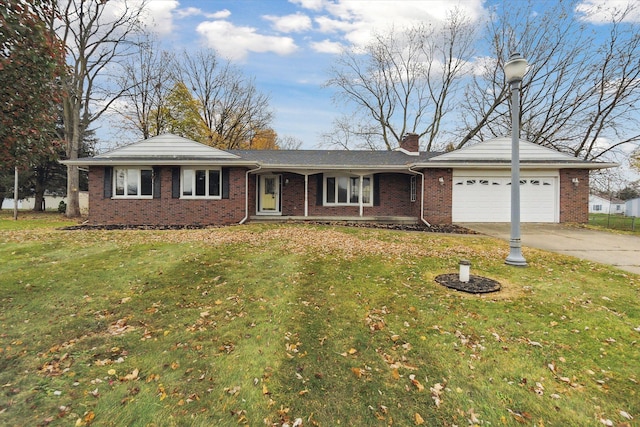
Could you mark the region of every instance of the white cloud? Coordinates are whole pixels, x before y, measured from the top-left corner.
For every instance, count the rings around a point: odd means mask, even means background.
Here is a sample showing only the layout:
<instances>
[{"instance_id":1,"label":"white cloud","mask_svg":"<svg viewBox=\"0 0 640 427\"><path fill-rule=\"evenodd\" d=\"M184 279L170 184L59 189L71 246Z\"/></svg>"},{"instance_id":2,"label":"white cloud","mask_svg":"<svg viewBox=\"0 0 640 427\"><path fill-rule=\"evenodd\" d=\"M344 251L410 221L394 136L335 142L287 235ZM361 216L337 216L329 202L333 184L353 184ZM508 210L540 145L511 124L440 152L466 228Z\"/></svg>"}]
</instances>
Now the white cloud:
<instances>
[{"instance_id":1,"label":"white cloud","mask_svg":"<svg viewBox=\"0 0 640 427\"><path fill-rule=\"evenodd\" d=\"M640 6L636 0L584 0L576 6L575 11L581 16L582 20L596 24L605 24L610 23L613 16L629 9L629 12L625 18L624 22L640 23Z\"/></svg>"},{"instance_id":2,"label":"white cloud","mask_svg":"<svg viewBox=\"0 0 640 427\"><path fill-rule=\"evenodd\" d=\"M205 38L209 46L215 49L223 56L229 59L236 60L242 60L251 52L263 53L271 52L281 55L285 55L293 53L297 48L293 39L289 37L285 37L269 36L258 34L255 28L244 26L236 26L226 21L210 21L199 24L195 30Z\"/></svg>"},{"instance_id":3,"label":"white cloud","mask_svg":"<svg viewBox=\"0 0 640 427\"><path fill-rule=\"evenodd\" d=\"M231 14L230 10L225 9L217 12L211 13L205 13L202 9L194 7L186 7L188 8L179 9L175 12L178 18L185 18L193 16L203 16L209 19L224 19L228 18Z\"/></svg>"},{"instance_id":4,"label":"white cloud","mask_svg":"<svg viewBox=\"0 0 640 427\"><path fill-rule=\"evenodd\" d=\"M479 20L485 13L483 6L484 0L467 0L456 2L449 0L409 1L401 1L381 0L377 1L345 0L338 0L334 2L326 2L322 3L325 14L314 19L323 33L343 33L344 39L357 46L361 46L369 41L373 32L384 32L392 27L401 28L428 22L436 23L444 22L449 14L457 8L473 21ZM298 1L304 6L304 0Z\"/></svg>"},{"instance_id":5,"label":"white cloud","mask_svg":"<svg viewBox=\"0 0 640 427\"><path fill-rule=\"evenodd\" d=\"M286 33L307 31L311 29L312 25L311 19L308 16L301 13L291 14L292 15L281 16L265 15L263 18L273 23L273 27L278 31Z\"/></svg>"},{"instance_id":6,"label":"white cloud","mask_svg":"<svg viewBox=\"0 0 640 427\"><path fill-rule=\"evenodd\" d=\"M331 41L331 40L326 39L320 42L311 42L311 46L313 50L320 53L339 54L344 50L344 46L340 43Z\"/></svg>"},{"instance_id":7,"label":"white cloud","mask_svg":"<svg viewBox=\"0 0 640 427\"><path fill-rule=\"evenodd\" d=\"M317 11L322 10L323 7L326 2L323 0L289 0L291 3L296 4L302 7L303 8L312 10Z\"/></svg>"},{"instance_id":8,"label":"white cloud","mask_svg":"<svg viewBox=\"0 0 640 427\"><path fill-rule=\"evenodd\" d=\"M179 2L176 0L153 0L148 3L146 10L146 13L143 17L143 22L147 28L160 35L170 34L173 30L173 11L179 6Z\"/></svg>"}]
</instances>

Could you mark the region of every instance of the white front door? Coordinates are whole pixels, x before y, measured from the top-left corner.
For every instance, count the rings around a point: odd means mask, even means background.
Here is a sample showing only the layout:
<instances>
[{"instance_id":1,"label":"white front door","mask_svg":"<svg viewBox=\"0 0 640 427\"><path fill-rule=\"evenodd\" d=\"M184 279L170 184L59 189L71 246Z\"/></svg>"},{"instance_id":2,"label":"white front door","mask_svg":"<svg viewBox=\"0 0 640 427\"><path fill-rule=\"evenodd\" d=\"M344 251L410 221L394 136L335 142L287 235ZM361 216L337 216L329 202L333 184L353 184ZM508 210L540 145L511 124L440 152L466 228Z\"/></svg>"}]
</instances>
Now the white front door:
<instances>
[{"instance_id":1,"label":"white front door","mask_svg":"<svg viewBox=\"0 0 640 427\"><path fill-rule=\"evenodd\" d=\"M280 215L280 175L259 175L258 196L258 213L263 214Z\"/></svg>"}]
</instances>

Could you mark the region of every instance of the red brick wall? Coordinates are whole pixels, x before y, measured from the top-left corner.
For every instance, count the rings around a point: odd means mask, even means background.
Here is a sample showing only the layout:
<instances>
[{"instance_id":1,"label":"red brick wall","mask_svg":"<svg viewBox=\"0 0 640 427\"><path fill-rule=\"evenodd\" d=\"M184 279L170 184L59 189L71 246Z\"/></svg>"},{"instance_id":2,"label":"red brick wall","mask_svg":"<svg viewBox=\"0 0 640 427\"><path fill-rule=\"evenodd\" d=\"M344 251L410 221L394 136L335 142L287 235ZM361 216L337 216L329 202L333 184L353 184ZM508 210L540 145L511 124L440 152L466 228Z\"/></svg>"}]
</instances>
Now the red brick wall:
<instances>
[{"instance_id":1,"label":"red brick wall","mask_svg":"<svg viewBox=\"0 0 640 427\"><path fill-rule=\"evenodd\" d=\"M414 217L418 220L420 210L419 199L415 202L410 201L410 174L401 174L379 173L378 178L380 201L379 206L363 206L363 216L395 216ZM359 206L323 206L317 204L317 186L318 174L309 176L308 184L309 192L309 216L359 216ZM304 215L304 177L300 176L300 183L290 177L289 184L283 187L283 215ZM291 200L286 206L284 200ZM418 192L420 183L418 178Z\"/></svg>"},{"instance_id":2,"label":"red brick wall","mask_svg":"<svg viewBox=\"0 0 640 427\"><path fill-rule=\"evenodd\" d=\"M96 224L161 225L226 225L240 222L245 215L245 169L239 168L231 168L229 172L230 187L229 194L229 199L215 200L184 200L172 198L172 167L164 167L160 168L161 190L161 197L156 199L113 199L104 197L104 167L91 167L89 174L89 192L90 196L89 223Z\"/></svg>"},{"instance_id":3,"label":"red brick wall","mask_svg":"<svg viewBox=\"0 0 640 427\"><path fill-rule=\"evenodd\" d=\"M185 200L172 198L172 167L161 167L161 197L157 199L118 199L104 198L104 167L91 167L89 183L90 201L89 223L96 224L170 225L224 225L238 223L245 217L245 182L246 168L230 168L229 199L215 200ZM420 222L420 192L424 193L424 218L431 224L450 224L452 220L452 169L425 169L425 188L421 189L421 177L417 175L417 201L410 202L410 174L379 173L380 206L363 207L363 216L394 216L413 217ZM589 175L587 170L566 169L560 171L560 222L588 222ZM285 172L282 176L282 189L281 196L283 216L304 216L304 176ZM326 206L316 205L317 175L310 175L308 181L309 195L308 200L309 216L359 216L359 206ZM248 201L249 215L256 215L256 175L249 177ZM576 186L571 181L577 177L580 185ZM443 185L438 181L441 176L444 181Z\"/></svg>"},{"instance_id":4,"label":"red brick wall","mask_svg":"<svg viewBox=\"0 0 640 427\"><path fill-rule=\"evenodd\" d=\"M425 181L424 198L425 202L424 215L425 220L432 224L452 224L452 188L453 182L451 169L425 169L423 172L425 176ZM440 185L439 178L443 178L444 183Z\"/></svg>"},{"instance_id":5,"label":"red brick wall","mask_svg":"<svg viewBox=\"0 0 640 427\"><path fill-rule=\"evenodd\" d=\"M560 169L560 223L568 222L583 223L588 223L589 180L589 171L582 169ZM579 181L577 186L572 182L575 177Z\"/></svg>"}]
</instances>

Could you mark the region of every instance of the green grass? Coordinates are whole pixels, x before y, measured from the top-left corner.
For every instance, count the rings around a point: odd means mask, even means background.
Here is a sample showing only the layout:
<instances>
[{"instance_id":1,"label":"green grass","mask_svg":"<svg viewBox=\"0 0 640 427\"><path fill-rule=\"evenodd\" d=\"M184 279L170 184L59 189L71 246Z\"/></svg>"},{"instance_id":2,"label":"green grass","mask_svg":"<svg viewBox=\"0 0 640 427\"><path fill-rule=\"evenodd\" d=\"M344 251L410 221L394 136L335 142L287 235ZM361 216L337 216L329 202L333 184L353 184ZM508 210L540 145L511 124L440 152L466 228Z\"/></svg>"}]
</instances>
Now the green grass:
<instances>
[{"instance_id":1,"label":"green grass","mask_svg":"<svg viewBox=\"0 0 640 427\"><path fill-rule=\"evenodd\" d=\"M35 216L25 221L0 222L0 385L0 425L189 426L281 425L301 419L306 426L365 425L467 425L596 426L609 419L616 425L634 425L640 417L639 276L594 263L524 248L530 267L522 269L503 265L508 249L503 242L486 237L442 235L334 227L253 225L204 230L158 231L64 231L56 229L68 221ZM455 272L460 258L472 260L472 273L499 280L504 288L498 293L479 296L454 292L434 283L437 274Z\"/></svg>"},{"instance_id":2,"label":"green grass","mask_svg":"<svg viewBox=\"0 0 640 427\"><path fill-rule=\"evenodd\" d=\"M631 232L636 234L640 234L640 218L634 217L630 217L619 215L597 214L589 213L589 225L598 227L600 228L617 230Z\"/></svg>"}]
</instances>

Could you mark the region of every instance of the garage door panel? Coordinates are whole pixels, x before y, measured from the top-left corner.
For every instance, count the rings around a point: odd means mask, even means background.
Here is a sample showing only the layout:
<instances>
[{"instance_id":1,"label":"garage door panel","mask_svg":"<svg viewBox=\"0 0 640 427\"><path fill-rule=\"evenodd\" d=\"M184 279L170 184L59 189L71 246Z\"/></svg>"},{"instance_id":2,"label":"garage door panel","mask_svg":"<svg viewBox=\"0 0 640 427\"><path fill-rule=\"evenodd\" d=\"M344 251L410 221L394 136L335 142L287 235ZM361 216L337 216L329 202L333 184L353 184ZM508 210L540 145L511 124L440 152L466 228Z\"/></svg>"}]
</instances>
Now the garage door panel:
<instances>
[{"instance_id":1,"label":"garage door panel","mask_svg":"<svg viewBox=\"0 0 640 427\"><path fill-rule=\"evenodd\" d=\"M511 213L510 203L511 197L511 177L460 176L453 179L454 185L452 199L452 217L454 222L509 222ZM520 180L521 210L521 222L557 222L557 179L552 177L525 177Z\"/></svg>"}]
</instances>

